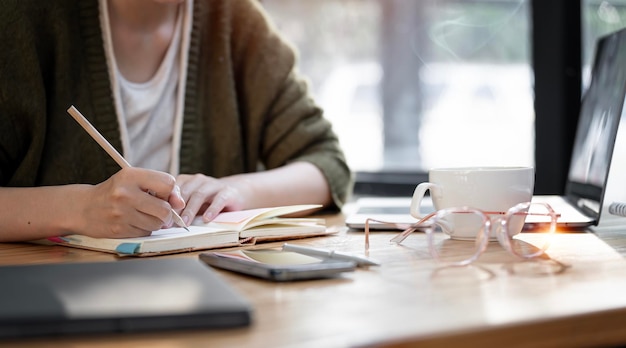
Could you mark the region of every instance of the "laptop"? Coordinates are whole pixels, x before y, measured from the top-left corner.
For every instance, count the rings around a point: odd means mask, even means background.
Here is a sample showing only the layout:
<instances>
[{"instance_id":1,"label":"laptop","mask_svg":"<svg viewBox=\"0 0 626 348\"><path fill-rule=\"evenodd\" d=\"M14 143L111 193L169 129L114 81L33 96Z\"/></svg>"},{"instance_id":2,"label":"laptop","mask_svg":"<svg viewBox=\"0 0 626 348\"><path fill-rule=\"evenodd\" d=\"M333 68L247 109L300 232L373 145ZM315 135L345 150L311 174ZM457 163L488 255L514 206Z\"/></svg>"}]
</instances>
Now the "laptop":
<instances>
[{"instance_id":1,"label":"laptop","mask_svg":"<svg viewBox=\"0 0 626 348\"><path fill-rule=\"evenodd\" d=\"M580 113L564 195L534 195L532 201L549 203L560 216L558 220L559 228L570 229L582 229L599 223L618 126L623 113L624 99L626 95L626 28L597 39L591 83L581 103ZM353 229L364 229L366 218L372 218L397 223L409 223L417 221L409 215L410 198L380 198L366 197L358 199L353 205L348 205L346 212L346 225ZM390 229L393 225L381 224L371 224L370 229ZM532 229L540 226L527 220L525 229ZM432 203L421 211L434 210Z\"/></svg>"},{"instance_id":2,"label":"laptop","mask_svg":"<svg viewBox=\"0 0 626 348\"><path fill-rule=\"evenodd\" d=\"M346 204L343 210L344 215L346 216L345 223L350 229L359 230L364 230L367 218L379 221L370 222L370 229L375 230L403 229L395 224L406 225L411 224L418 221L410 215L411 197L360 197L355 202ZM429 196L423 198L421 210L424 214L435 210Z\"/></svg>"},{"instance_id":3,"label":"laptop","mask_svg":"<svg viewBox=\"0 0 626 348\"><path fill-rule=\"evenodd\" d=\"M251 305L198 258L179 258L162 259L136 259L111 262L26 265L0 267L0 339L56 335L158 331L178 329L213 329L248 326L251 321Z\"/></svg>"}]
</instances>

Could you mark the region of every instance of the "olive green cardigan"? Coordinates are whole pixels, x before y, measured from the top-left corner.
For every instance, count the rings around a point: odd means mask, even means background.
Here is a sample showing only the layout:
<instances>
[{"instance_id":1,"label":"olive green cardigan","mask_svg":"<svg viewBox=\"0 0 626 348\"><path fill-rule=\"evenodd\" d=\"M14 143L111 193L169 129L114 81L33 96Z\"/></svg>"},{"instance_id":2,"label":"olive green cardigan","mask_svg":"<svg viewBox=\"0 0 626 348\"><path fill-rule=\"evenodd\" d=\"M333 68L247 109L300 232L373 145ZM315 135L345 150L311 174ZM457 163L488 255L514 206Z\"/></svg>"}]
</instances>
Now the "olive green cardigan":
<instances>
[{"instance_id":1,"label":"olive green cardigan","mask_svg":"<svg viewBox=\"0 0 626 348\"><path fill-rule=\"evenodd\" d=\"M255 0L196 0L195 4L189 54L180 155L180 173L201 173L216 177L279 167L293 161L308 161L317 166L329 182L335 204L340 207L350 193L351 174L330 124L310 97L306 84L295 72L295 54L276 32ZM118 150L122 149L119 124L116 116L104 50L97 0L3 0L0 4L0 151L0 186L35 186L102 182L119 170L118 166L65 111L74 104Z\"/></svg>"}]
</instances>

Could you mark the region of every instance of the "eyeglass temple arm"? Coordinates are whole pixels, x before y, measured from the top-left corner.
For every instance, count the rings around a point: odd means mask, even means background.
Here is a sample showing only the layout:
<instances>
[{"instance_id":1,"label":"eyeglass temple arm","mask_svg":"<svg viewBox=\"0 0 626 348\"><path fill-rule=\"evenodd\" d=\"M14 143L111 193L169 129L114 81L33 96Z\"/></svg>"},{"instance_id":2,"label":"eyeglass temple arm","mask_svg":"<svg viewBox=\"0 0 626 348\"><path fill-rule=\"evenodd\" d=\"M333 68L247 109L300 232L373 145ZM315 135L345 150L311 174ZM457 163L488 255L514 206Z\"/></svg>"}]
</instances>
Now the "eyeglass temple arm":
<instances>
[{"instance_id":1,"label":"eyeglass temple arm","mask_svg":"<svg viewBox=\"0 0 626 348\"><path fill-rule=\"evenodd\" d=\"M433 212L425 216L415 223L393 238L392 237L391 242L400 243L407 238L410 234L418 229L418 228L423 227L423 223L434 216L437 213Z\"/></svg>"},{"instance_id":2,"label":"eyeglass temple arm","mask_svg":"<svg viewBox=\"0 0 626 348\"><path fill-rule=\"evenodd\" d=\"M369 235L370 229L369 225L373 222L391 226L398 229L404 229L408 228L414 224L398 223L390 222L371 218L367 218L365 221L365 230L364 228L365 236L365 249L369 251Z\"/></svg>"}]
</instances>

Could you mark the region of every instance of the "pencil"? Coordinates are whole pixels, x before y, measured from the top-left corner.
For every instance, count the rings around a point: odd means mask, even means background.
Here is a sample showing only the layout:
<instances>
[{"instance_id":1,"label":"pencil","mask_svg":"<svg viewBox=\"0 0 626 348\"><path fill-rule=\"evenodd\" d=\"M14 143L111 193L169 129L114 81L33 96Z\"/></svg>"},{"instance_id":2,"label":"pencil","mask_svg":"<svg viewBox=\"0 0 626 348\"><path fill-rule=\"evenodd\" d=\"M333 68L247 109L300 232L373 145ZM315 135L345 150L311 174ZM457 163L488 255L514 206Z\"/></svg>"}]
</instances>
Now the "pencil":
<instances>
[{"instance_id":1,"label":"pencil","mask_svg":"<svg viewBox=\"0 0 626 348\"><path fill-rule=\"evenodd\" d=\"M81 126L116 162L121 168L130 168L131 166L126 160L97 130L72 104L67 111ZM175 223L189 231L189 230L180 216L172 209L173 218Z\"/></svg>"}]
</instances>

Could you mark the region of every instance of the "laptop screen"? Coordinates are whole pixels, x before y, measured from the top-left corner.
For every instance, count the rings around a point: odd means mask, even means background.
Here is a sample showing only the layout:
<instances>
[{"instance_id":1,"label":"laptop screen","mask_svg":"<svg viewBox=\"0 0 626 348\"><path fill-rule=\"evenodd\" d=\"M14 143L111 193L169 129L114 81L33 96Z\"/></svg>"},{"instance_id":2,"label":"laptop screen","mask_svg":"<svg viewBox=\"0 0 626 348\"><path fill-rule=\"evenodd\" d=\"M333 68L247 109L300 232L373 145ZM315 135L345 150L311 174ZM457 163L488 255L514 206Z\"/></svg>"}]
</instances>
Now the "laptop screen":
<instances>
[{"instance_id":1,"label":"laptop screen","mask_svg":"<svg viewBox=\"0 0 626 348\"><path fill-rule=\"evenodd\" d=\"M566 190L566 196L576 205L595 216L599 216L605 191L615 139L622 112L626 90L626 30L622 30L600 38L597 43L590 85L582 100L576 135L574 143Z\"/></svg>"}]
</instances>

